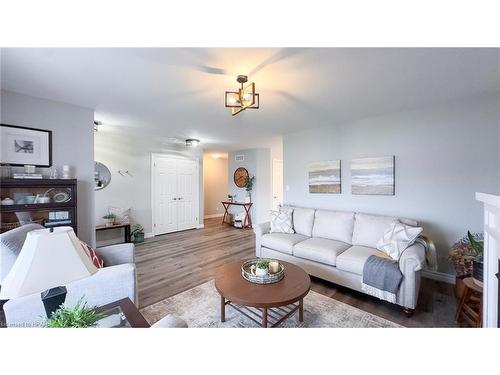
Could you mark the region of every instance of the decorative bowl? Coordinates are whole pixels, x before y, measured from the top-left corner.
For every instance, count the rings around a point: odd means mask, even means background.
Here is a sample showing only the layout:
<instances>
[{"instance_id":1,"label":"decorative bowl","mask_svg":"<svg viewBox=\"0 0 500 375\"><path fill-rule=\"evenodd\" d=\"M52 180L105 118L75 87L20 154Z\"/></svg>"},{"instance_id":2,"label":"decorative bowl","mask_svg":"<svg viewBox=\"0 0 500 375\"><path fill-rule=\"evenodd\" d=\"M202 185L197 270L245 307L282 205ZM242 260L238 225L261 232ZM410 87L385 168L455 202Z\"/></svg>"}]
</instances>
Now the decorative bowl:
<instances>
[{"instance_id":1,"label":"decorative bowl","mask_svg":"<svg viewBox=\"0 0 500 375\"><path fill-rule=\"evenodd\" d=\"M282 280L285 275L284 272L284 265L277 260L273 259L264 259L273 262L279 262L279 271L275 273L268 272L266 276L259 276L255 274L255 267L257 263L263 259L259 258L256 258L245 261L242 265L241 268L242 277L246 280L253 283L260 284L269 284L278 282Z\"/></svg>"}]
</instances>

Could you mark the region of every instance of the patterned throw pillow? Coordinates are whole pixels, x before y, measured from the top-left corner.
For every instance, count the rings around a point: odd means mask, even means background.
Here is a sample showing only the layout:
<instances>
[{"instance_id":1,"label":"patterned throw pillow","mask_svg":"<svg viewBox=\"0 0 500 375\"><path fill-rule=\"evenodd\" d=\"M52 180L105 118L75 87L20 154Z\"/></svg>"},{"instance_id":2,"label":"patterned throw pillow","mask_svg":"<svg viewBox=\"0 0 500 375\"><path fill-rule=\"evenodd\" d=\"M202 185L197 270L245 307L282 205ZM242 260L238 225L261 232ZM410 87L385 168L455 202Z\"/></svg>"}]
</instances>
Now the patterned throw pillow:
<instances>
[{"instance_id":1,"label":"patterned throw pillow","mask_svg":"<svg viewBox=\"0 0 500 375\"><path fill-rule=\"evenodd\" d=\"M405 249L412 245L423 230L421 227L417 227L404 224L397 220L396 220L391 223L389 228L385 231L382 237L377 244L377 249L387 253L392 259L398 260Z\"/></svg>"},{"instance_id":2,"label":"patterned throw pillow","mask_svg":"<svg viewBox=\"0 0 500 375\"><path fill-rule=\"evenodd\" d=\"M84 242L80 241L83 248L89 258L93 263L99 269L104 267L104 261L102 257L90 246Z\"/></svg>"},{"instance_id":3,"label":"patterned throw pillow","mask_svg":"<svg viewBox=\"0 0 500 375\"><path fill-rule=\"evenodd\" d=\"M283 209L279 211L270 211L271 219L270 223L271 227L270 233L284 233L291 234L295 233L293 228L292 217L293 210L289 209Z\"/></svg>"}]
</instances>

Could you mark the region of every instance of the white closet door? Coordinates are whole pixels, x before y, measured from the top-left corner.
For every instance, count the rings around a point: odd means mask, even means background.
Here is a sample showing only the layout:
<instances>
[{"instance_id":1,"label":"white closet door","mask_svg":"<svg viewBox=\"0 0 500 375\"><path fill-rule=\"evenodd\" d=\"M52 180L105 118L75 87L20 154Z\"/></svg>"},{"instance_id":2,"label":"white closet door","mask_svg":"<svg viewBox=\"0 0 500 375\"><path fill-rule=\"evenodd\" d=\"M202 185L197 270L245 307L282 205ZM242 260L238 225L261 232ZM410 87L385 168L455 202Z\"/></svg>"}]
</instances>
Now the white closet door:
<instances>
[{"instance_id":1,"label":"white closet door","mask_svg":"<svg viewBox=\"0 0 500 375\"><path fill-rule=\"evenodd\" d=\"M196 161L185 159L177 159L177 195L178 199L177 203L178 207L177 213L178 217L178 230L188 229L197 227L198 215L198 189L197 185L198 179L198 166Z\"/></svg>"},{"instance_id":2,"label":"white closet door","mask_svg":"<svg viewBox=\"0 0 500 375\"><path fill-rule=\"evenodd\" d=\"M155 216L154 219L154 234L157 235L174 231L178 229L178 224L177 215L178 217L177 192L177 160L165 157L158 157L154 159L153 172L154 170L154 192L155 196L153 200Z\"/></svg>"}]
</instances>

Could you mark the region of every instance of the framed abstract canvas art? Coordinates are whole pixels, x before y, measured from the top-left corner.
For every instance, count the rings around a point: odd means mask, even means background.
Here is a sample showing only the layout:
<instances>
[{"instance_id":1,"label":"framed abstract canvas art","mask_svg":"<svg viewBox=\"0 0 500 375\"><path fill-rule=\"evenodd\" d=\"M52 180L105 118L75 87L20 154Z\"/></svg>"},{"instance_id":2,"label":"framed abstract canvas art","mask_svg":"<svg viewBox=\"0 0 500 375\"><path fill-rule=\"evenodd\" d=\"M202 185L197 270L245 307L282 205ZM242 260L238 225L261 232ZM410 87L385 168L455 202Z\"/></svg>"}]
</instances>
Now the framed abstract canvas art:
<instances>
[{"instance_id":1,"label":"framed abstract canvas art","mask_svg":"<svg viewBox=\"0 0 500 375\"><path fill-rule=\"evenodd\" d=\"M341 194L341 160L335 160L333 161L326 161L316 162L309 164L308 175L309 193L334 193Z\"/></svg>"},{"instance_id":2,"label":"framed abstract canvas art","mask_svg":"<svg viewBox=\"0 0 500 375\"><path fill-rule=\"evenodd\" d=\"M359 195L395 195L395 180L394 176L395 168L395 156L387 156L385 157L374 157L353 159L351 162L351 188L352 194Z\"/></svg>"}]
</instances>

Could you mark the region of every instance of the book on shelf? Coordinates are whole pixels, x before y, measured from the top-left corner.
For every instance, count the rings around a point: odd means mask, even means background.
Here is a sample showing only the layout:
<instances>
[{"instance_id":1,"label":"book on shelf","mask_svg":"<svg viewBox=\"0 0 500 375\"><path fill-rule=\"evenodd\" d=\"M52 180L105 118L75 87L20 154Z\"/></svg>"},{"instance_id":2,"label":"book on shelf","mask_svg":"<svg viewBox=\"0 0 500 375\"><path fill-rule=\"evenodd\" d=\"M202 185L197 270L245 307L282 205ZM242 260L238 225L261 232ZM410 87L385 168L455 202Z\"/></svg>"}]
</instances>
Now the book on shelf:
<instances>
[{"instance_id":1,"label":"book on shelf","mask_svg":"<svg viewBox=\"0 0 500 375\"><path fill-rule=\"evenodd\" d=\"M72 223L72 221L70 220L58 220L54 221L46 221L44 224L44 226L48 227L62 225L71 225Z\"/></svg>"}]
</instances>

